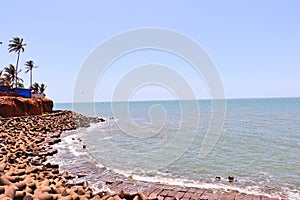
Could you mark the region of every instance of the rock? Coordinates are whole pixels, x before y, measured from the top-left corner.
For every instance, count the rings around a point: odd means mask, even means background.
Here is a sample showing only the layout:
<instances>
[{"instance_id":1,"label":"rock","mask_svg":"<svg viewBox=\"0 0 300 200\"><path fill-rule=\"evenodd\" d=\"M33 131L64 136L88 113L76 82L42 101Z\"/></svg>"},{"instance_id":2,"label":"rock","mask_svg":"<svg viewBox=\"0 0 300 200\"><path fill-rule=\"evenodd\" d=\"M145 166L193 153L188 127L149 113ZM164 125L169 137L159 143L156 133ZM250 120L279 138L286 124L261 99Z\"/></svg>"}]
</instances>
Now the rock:
<instances>
[{"instance_id":1,"label":"rock","mask_svg":"<svg viewBox=\"0 0 300 200\"><path fill-rule=\"evenodd\" d=\"M53 106L53 101L49 99L44 98L38 99L29 98L17 97L5 96L1 96L0 99L0 116L5 117L25 116L34 115L41 115L46 112L52 112Z\"/></svg>"},{"instance_id":2,"label":"rock","mask_svg":"<svg viewBox=\"0 0 300 200\"><path fill-rule=\"evenodd\" d=\"M228 176L228 180L229 182L233 182L234 180L234 176Z\"/></svg>"},{"instance_id":3,"label":"rock","mask_svg":"<svg viewBox=\"0 0 300 200\"><path fill-rule=\"evenodd\" d=\"M98 121L101 122L105 122L105 119L101 118L98 118Z\"/></svg>"},{"instance_id":4,"label":"rock","mask_svg":"<svg viewBox=\"0 0 300 200\"><path fill-rule=\"evenodd\" d=\"M98 196L100 195L96 195L92 198L90 199L93 200L100 200L102 199Z\"/></svg>"},{"instance_id":5,"label":"rock","mask_svg":"<svg viewBox=\"0 0 300 200\"><path fill-rule=\"evenodd\" d=\"M123 199L119 197L121 196L116 195L112 198L115 200L121 200Z\"/></svg>"},{"instance_id":6,"label":"rock","mask_svg":"<svg viewBox=\"0 0 300 200\"><path fill-rule=\"evenodd\" d=\"M82 195L86 194L85 193L84 189L81 187L79 188L78 189L77 194Z\"/></svg>"},{"instance_id":7,"label":"rock","mask_svg":"<svg viewBox=\"0 0 300 200\"><path fill-rule=\"evenodd\" d=\"M139 200L142 199L138 196L140 195L135 195L137 196L134 196L133 200Z\"/></svg>"},{"instance_id":8,"label":"rock","mask_svg":"<svg viewBox=\"0 0 300 200\"><path fill-rule=\"evenodd\" d=\"M16 191L15 198L16 199L22 199L26 196L26 192L24 191Z\"/></svg>"},{"instance_id":9,"label":"rock","mask_svg":"<svg viewBox=\"0 0 300 200\"><path fill-rule=\"evenodd\" d=\"M13 185L11 184L13 183L6 178L8 177L2 176L0 178L0 184L2 185L6 185L8 186Z\"/></svg>"},{"instance_id":10,"label":"rock","mask_svg":"<svg viewBox=\"0 0 300 200\"><path fill-rule=\"evenodd\" d=\"M22 199L25 200L33 200L33 197L31 195L27 195Z\"/></svg>"},{"instance_id":11,"label":"rock","mask_svg":"<svg viewBox=\"0 0 300 200\"><path fill-rule=\"evenodd\" d=\"M5 193L4 193L6 196L7 197L14 199L16 192L16 187L14 186L7 186L5 189Z\"/></svg>"},{"instance_id":12,"label":"rock","mask_svg":"<svg viewBox=\"0 0 300 200\"><path fill-rule=\"evenodd\" d=\"M0 163L0 172L3 172L6 167L7 164L5 163ZM6 153L5 151L4 153Z\"/></svg>"},{"instance_id":13,"label":"rock","mask_svg":"<svg viewBox=\"0 0 300 200\"><path fill-rule=\"evenodd\" d=\"M66 190L65 188L61 193L62 196L68 196L69 195L67 191Z\"/></svg>"}]
</instances>

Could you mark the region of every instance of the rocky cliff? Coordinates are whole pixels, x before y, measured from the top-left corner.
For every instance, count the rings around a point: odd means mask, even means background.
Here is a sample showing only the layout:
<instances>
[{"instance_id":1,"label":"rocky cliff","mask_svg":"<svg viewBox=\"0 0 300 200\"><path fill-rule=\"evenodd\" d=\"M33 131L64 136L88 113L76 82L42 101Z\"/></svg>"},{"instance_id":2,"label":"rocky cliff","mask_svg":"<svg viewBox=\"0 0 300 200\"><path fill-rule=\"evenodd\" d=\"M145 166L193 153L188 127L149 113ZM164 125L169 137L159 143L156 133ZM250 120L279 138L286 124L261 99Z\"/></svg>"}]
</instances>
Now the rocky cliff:
<instances>
[{"instance_id":1,"label":"rocky cliff","mask_svg":"<svg viewBox=\"0 0 300 200\"><path fill-rule=\"evenodd\" d=\"M4 96L0 96L0 116L3 117L27 116L32 115L40 115L46 112L52 112L53 106L53 101L49 99L45 98L26 98L20 97Z\"/></svg>"}]
</instances>

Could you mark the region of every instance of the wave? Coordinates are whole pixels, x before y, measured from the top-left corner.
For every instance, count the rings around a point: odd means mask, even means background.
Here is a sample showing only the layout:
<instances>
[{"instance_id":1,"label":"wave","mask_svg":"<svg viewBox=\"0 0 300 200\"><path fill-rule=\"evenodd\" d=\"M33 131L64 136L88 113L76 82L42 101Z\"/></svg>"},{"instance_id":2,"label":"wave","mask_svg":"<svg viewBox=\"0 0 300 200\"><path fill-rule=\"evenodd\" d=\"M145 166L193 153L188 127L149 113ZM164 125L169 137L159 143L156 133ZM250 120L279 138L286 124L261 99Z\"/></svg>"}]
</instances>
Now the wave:
<instances>
[{"instance_id":1,"label":"wave","mask_svg":"<svg viewBox=\"0 0 300 200\"><path fill-rule=\"evenodd\" d=\"M182 187L187 187L203 189L216 190L221 190L225 192L236 191L239 193L247 194L252 195L261 195L266 196L270 198L281 198L282 194L280 193L276 194L272 194L264 192L263 192L261 187L257 186L246 186L244 187L226 184L225 182L221 182L197 181L192 180L183 178L171 178L169 174L167 174L159 172L146 172L151 174L151 176L143 175L138 175L130 171L127 171L116 169L111 170L126 177L134 180L154 183L158 183L168 185L172 185ZM292 191L290 195L295 195Z\"/></svg>"},{"instance_id":2,"label":"wave","mask_svg":"<svg viewBox=\"0 0 300 200\"><path fill-rule=\"evenodd\" d=\"M295 200L300 199L300 193L299 189L292 189L288 186L283 186L276 188L264 188L263 184L259 184L255 182L249 180L245 180L239 179L239 181L236 185L225 181L205 180L197 181L189 179L182 177L175 177L170 173L164 173L157 171L127 171L119 169L112 169L107 166L105 166L96 159L89 151L82 148L83 143L80 138L85 133L91 131L92 133L94 128L99 129L100 126L107 126L107 124L95 124L91 126L91 127L68 133L62 138L62 143L56 146L58 148L67 148L74 156L70 158L63 157L63 159L72 159L72 164L77 164L79 160L83 158L87 159L97 167L103 169L105 169L107 173L113 172L134 180L139 181L143 181L153 183L157 183L169 185L173 185L181 187L190 187L202 189L217 190L221 190L225 192L235 191L246 194L253 195L261 195L266 196L270 198L276 198L287 197L288 199ZM108 136L100 139L102 140L110 140L113 138ZM226 180L226 177L221 177L221 180ZM251 185L246 185L247 182L251 182ZM66 160L63 161L61 160L62 166ZM105 187L105 184L102 186ZM90 183L96 185L96 184Z\"/></svg>"}]
</instances>

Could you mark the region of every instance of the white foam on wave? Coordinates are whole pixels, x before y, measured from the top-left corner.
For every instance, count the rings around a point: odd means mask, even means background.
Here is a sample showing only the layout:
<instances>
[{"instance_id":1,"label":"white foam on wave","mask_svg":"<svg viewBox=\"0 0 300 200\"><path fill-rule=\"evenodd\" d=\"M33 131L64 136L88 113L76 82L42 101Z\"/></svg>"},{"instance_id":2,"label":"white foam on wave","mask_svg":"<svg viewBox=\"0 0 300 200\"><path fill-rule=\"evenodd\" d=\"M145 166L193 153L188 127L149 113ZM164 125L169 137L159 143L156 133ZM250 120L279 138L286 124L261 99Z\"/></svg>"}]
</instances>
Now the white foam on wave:
<instances>
[{"instance_id":1,"label":"white foam on wave","mask_svg":"<svg viewBox=\"0 0 300 200\"><path fill-rule=\"evenodd\" d=\"M64 140L66 143L68 148L73 155L77 157L88 154L86 152L81 150L81 151L78 150L80 145L82 148L82 143L77 139L75 139L77 138L73 136L75 135L69 135L64 138ZM76 144L79 147L77 148L76 149Z\"/></svg>"},{"instance_id":2,"label":"white foam on wave","mask_svg":"<svg viewBox=\"0 0 300 200\"><path fill-rule=\"evenodd\" d=\"M107 126L107 123L103 122L100 122L96 123L90 124L90 126L86 128L87 129L84 131L89 132L99 131L99 129L104 127Z\"/></svg>"},{"instance_id":3,"label":"white foam on wave","mask_svg":"<svg viewBox=\"0 0 300 200\"><path fill-rule=\"evenodd\" d=\"M112 170L115 172L138 181L143 181L147 182L164 184L169 185L173 185L183 187L189 187L202 189L217 190L221 190L226 192L235 191L246 194L251 195L260 195L265 196L271 198L281 198L280 194L270 194L263 192L259 186L250 186L240 187L238 186L225 184L221 182L216 183L206 182L195 181L182 178L170 178L165 176L165 174L156 172L155 171L156 175L154 176L144 176L133 174L132 172L120 170ZM290 198L290 195L289 198L295 200L300 198Z\"/></svg>"},{"instance_id":4,"label":"white foam on wave","mask_svg":"<svg viewBox=\"0 0 300 200\"><path fill-rule=\"evenodd\" d=\"M300 195L299 191L287 189L285 192L287 194L288 198L288 199L293 200L300 200Z\"/></svg>"},{"instance_id":5,"label":"white foam on wave","mask_svg":"<svg viewBox=\"0 0 300 200\"><path fill-rule=\"evenodd\" d=\"M114 138L110 136L107 137L105 137L97 139L98 141L105 140L110 140Z\"/></svg>"},{"instance_id":6,"label":"white foam on wave","mask_svg":"<svg viewBox=\"0 0 300 200\"><path fill-rule=\"evenodd\" d=\"M105 119L105 121L103 122L101 122L90 124L90 126L85 129L85 132L89 133L93 132L91 133L97 132L101 132L108 131L105 129L110 128L114 125L114 123L118 121L117 119Z\"/></svg>"}]
</instances>

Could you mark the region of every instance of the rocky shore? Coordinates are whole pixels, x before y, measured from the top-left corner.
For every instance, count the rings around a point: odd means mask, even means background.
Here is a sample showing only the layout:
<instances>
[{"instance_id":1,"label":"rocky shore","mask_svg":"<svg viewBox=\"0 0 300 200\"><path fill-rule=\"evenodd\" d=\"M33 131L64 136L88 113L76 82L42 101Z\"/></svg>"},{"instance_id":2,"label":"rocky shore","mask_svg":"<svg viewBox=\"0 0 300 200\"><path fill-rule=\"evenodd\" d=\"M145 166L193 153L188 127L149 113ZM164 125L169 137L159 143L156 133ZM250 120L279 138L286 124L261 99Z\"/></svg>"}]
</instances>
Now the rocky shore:
<instances>
[{"instance_id":1,"label":"rocky shore","mask_svg":"<svg viewBox=\"0 0 300 200\"><path fill-rule=\"evenodd\" d=\"M86 181L78 182L70 181L76 177L85 176L78 169L78 174L59 171L59 165L48 162L48 157L57 153L57 150L53 149L52 145L61 141L60 137L63 131L73 130L79 127L87 127L92 123L96 123L104 120L96 118L91 118L68 111L59 111L46 115L5 118L0 120L0 199L24 199L28 200L33 199L49 200L56 199L76 200L91 199L115 200L126 199L134 200L159 199L244 199L271 199L267 197L242 194L233 191L229 193L219 192L194 188L190 188L134 181L127 178L110 174L103 175L99 173L99 179L109 186L109 191L95 191L91 189Z\"/></svg>"}]
</instances>

